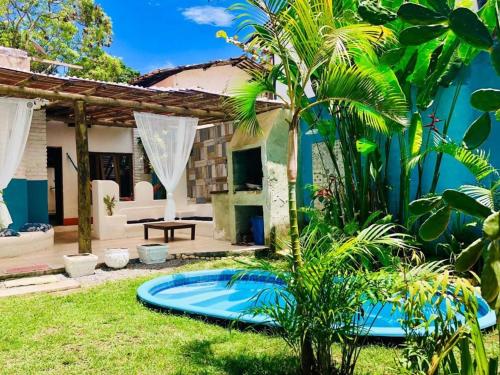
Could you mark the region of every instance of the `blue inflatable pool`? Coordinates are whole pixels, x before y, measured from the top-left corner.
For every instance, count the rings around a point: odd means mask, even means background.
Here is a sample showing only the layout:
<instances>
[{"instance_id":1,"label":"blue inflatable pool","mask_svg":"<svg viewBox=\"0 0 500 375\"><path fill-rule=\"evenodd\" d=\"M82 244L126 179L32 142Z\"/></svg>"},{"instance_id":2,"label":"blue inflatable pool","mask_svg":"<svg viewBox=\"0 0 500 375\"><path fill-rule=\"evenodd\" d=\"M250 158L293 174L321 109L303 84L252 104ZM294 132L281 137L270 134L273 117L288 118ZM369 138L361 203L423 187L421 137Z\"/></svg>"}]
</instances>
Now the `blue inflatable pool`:
<instances>
[{"instance_id":1,"label":"blue inflatable pool","mask_svg":"<svg viewBox=\"0 0 500 375\"><path fill-rule=\"evenodd\" d=\"M282 287L282 282L273 276L265 273L254 272L246 275L228 288L228 283L238 271L231 269L192 272L170 275L154 279L145 283L139 287L137 293L139 300L151 306L219 319L230 320L237 320L245 323L263 325L275 325L267 316L249 314L248 311L258 303L267 303L276 301L275 290ZM404 337L404 332L399 323L401 314L398 310L394 311L392 304L385 304L379 308L365 309L367 311L372 311L372 315L365 317L371 327L367 335L378 337ZM496 321L494 312L490 309L485 300L478 296L479 307L478 312L479 323L482 329L495 325ZM254 298L260 292L259 299Z\"/></svg>"}]
</instances>

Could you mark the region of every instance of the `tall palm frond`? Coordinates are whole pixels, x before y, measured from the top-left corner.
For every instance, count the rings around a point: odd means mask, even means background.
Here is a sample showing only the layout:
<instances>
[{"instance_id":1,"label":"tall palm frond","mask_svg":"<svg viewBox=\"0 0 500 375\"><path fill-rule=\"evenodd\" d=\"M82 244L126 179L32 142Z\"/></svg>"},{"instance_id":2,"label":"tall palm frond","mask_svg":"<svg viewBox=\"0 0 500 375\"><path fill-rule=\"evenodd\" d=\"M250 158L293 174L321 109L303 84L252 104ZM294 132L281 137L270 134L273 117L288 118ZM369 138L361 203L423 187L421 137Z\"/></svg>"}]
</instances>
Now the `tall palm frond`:
<instances>
[{"instance_id":1,"label":"tall palm frond","mask_svg":"<svg viewBox=\"0 0 500 375\"><path fill-rule=\"evenodd\" d=\"M234 126L239 129L241 129L245 132L252 135L257 135L262 131L258 122L256 108L257 100L265 94L268 93L273 92L273 87L269 87L269 82L265 76L261 76L244 83L239 87L234 89L224 103L233 116L234 120Z\"/></svg>"},{"instance_id":2,"label":"tall palm frond","mask_svg":"<svg viewBox=\"0 0 500 375\"><path fill-rule=\"evenodd\" d=\"M477 180L481 180L495 172L497 170L489 163L489 157L484 150L471 151L451 141L443 141L434 147L435 151L444 153L452 157L463 165L474 175Z\"/></svg>"},{"instance_id":3,"label":"tall palm frond","mask_svg":"<svg viewBox=\"0 0 500 375\"><path fill-rule=\"evenodd\" d=\"M498 171L489 163L489 157L484 150L469 150L449 140L445 139L440 134L434 134L434 141L435 145L408 160L407 165L410 169L414 167L423 160L431 152L437 152L449 155L469 170L477 180L481 180Z\"/></svg>"},{"instance_id":4,"label":"tall palm frond","mask_svg":"<svg viewBox=\"0 0 500 375\"><path fill-rule=\"evenodd\" d=\"M332 52L332 58L337 59L342 56L349 57L361 55L372 60L377 60L376 50L382 47L389 42L394 40L394 35L391 30L382 26L377 26L365 24L348 24L335 28L329 28L325 31L325 37L326 45ZM340 58L345 62L345 58Z\"/></svg>"},{"instance_id":5,"label":"tall palm frond","mask_svg":"<svg viewBox=\"0 0 500 375\"><path fill-rule=\"evenodd\" d=\"M363 69L353 66L340 64L330 66L319 81L316 91L318 101L322 102L327 101L338 106L342 110L361 119L366 125L380 132L389 133L389 128L384 119L387 118L401 124L407 124L407 105L404 96L384 79L384 76L374 69Z\"/></svg>"}]
</instances>

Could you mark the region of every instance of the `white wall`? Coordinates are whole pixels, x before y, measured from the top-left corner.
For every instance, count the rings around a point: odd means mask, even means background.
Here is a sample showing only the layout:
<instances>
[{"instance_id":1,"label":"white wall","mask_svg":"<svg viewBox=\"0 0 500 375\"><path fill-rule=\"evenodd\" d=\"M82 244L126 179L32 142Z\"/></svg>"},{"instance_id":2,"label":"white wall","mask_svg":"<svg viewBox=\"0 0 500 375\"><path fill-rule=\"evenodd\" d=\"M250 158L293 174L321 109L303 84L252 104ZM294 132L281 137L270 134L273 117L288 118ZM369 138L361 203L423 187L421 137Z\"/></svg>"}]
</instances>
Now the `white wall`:
<instances>
[{"instance_id":1,"label":"white wall","mask_svg":"<svg viewBox=\"0 0 500 375\"><path fill-rule=\"evenodd\" d=\"M47 180L47 172L46 167L47 163L46 144L46 119L45 110L35 110L33 113L32 121L23 157L19 166L16 171L14 178L33 180Z\"/></svg>"},{"instance_id":2,"label":"white wall","mask_svg":"<svg viewBox=\"0 0 500 375\"><path fill-rule=\"evenodd\" d=\"M76 154L75 131L75 127L68 127L65 123L49 121L47 125L47 147L62 147L63 163L63 180L64 202L64 219L77 218L78 214L77 181L77 173L66 154L69 154L72 160L76 163ZM93 126L89 130L89 152L98 152L133 153L133 144L132 129Z\"/></svg>"},{"instance_id":3,"label":"white wall","mask_svg":"<svg viewBox=\"0 0 500 375\"><path fill-rule=\"evenodd\" d=\"M216 66L205 69L199 69L185 70L158 83L154 86L162 87L193 88L197 88L213 92L222 93L231 93L229 92L251 78L249 74L237 67L230 65L225 65L221 66Z\"/></svg>"},{"instance_id":4,"label":"white wall","mask_svg":"<svg viewBox=\"0 0 500 375\"><path fill-rule=\"evenodd\" d=\"M72 160L76 163L75 127L68 127L65 123L50 121L47 125L47 147L62 147L63 161L63 180L64 202L64 219L78 218L77 177L77 173L66 154L69 154ZM113 127L92 126L89 130L89 152L133 153L134 147L134 142L133 129L129 129ZM179 202L185 201L187 196L187 181L184 173L175 192L174 197Z\"/></svg>"}]
</instances>

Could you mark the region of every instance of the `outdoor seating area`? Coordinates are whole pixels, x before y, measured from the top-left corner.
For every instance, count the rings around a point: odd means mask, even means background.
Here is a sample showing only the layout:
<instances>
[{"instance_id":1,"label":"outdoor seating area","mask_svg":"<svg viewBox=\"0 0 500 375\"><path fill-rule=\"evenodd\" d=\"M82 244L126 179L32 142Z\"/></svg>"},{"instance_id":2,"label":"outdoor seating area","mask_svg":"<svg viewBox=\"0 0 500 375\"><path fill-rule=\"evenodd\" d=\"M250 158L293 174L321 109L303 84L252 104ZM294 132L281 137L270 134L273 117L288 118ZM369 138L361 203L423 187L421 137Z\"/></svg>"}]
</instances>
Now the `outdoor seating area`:
<instances>
[{"instance_id":1,"label":"outdoor seating area","mask_svg":"<svg viewBox=\"0 0 500 375\"><path fill-rule=\"evenodd\" d=\"M138 2L134 5L108 0L8 0L0 6L0 253L0 374L27 374L386 375L500 375L500 21L500 0L445 1L249 0Z\"/></svg>"},{"instance_id":2,"label":"outdoor seating area","mask_svg":"<svg viewBox=\"0 0 500 375\"><path fill-rule=\"evenodd\" d=\"M154 199L153 185L146 181L138 182L134 187L134 200L119 201L119 185L113 181L94 180L92 184L93 202L92 206L93 228L94 237L101 240L116 239L128 237L138 237L142 235L144 223L162 221L166 203L166 199ZM178 195L173 197L176 201L176 218L190 223L197 224L198 233L208 237L213 237L213 218L210 204L188 204L187 197ZM116 202L110 216L104 200L106 196L114 198Z\"/></svg>"}]
</instances>

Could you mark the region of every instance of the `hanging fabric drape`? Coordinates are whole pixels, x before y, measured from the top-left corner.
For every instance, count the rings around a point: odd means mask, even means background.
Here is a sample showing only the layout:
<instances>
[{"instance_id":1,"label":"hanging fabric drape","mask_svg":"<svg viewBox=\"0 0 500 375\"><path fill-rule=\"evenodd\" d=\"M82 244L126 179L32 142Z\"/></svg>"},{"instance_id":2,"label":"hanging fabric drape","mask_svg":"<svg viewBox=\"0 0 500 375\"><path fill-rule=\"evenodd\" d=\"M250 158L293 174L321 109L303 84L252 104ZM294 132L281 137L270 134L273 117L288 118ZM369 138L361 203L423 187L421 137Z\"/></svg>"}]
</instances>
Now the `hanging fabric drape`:
<instances>
[{"instance_id":1,"label":"hanging fabric drape","mask_svg":"<svg viewBox=\"0 0 500 375\"><path fill-rule=\"evenodd\" d=\"M3 198L3 191L12 179L21 161L28 137L34 106L33 100L10 98L0 98L0 229L8 227L13 222L6 204Z\"/></svg>"},{"instance_id":2,"label":"hanging fabric drape","mask_svg":"<svg viewBox=\"0 0 500 375\"><path fill-rule=\"evenodd\" d=\"M142 143L156 175L157 175L167 192L167 203L164 217L165 221L170 221L175 219L176 208L173 194L186 166L191 151L195 136L198 122L197 118L180 117L134 112L134 116Z\"/></svg>"}]
</instances>

